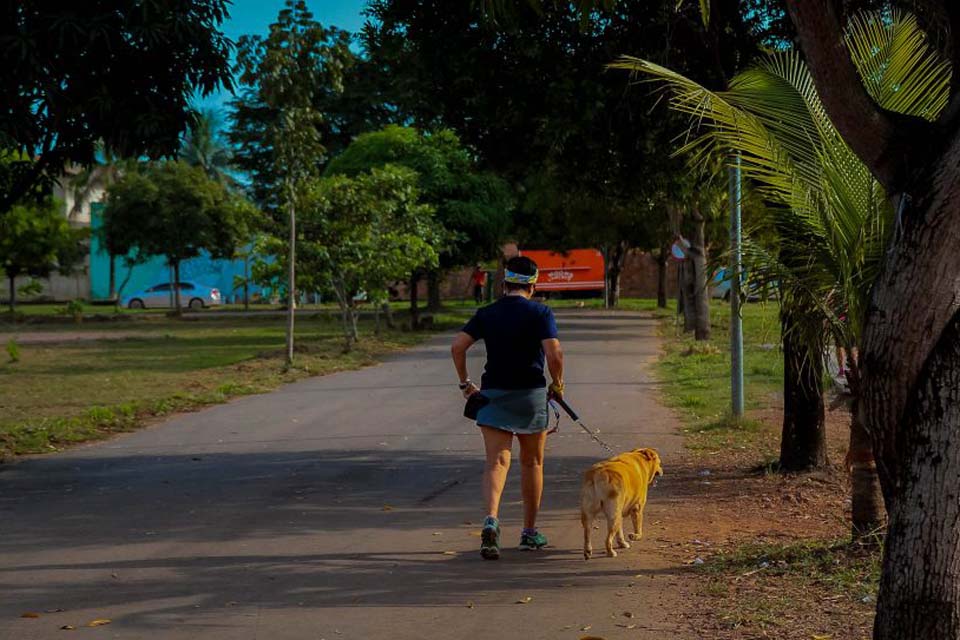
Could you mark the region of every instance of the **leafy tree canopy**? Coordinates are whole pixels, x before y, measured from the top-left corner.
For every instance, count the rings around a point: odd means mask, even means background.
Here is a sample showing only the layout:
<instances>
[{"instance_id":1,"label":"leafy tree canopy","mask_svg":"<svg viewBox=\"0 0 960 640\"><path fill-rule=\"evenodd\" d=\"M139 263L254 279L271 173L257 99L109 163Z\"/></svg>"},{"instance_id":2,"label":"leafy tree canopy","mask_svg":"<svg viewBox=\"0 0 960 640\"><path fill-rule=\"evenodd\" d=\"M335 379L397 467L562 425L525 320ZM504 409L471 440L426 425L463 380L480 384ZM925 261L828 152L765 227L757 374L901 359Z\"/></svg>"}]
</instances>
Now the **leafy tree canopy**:
<instances>
[{"instance_id":1,"label":"leafy tree canopy","mask_svg":"<svg viewBox=\"0 0 960 640\"><path fill-rule=\"evenodd\" d=\"M82 259L85 230L71 229L64 215L61 204L49 197L39 202L32 200L22 201L0 216L0 263L9 282L9 306L14 309L16 298L14 279L21 275L47 277L54 269L66 274Z\"/></svg>"},{"instance_id":2,"label":"leafy tree canopy","mask_svg":"<svg viewBox=\"0 0 960 640\"><path fill-rule=\"evenodd\" d=\"M142 256L163 256L174 270L178 282L180 261L199 256L205 250L215 257L231 257L239 245L249 241L257 218L257 212L249 202L228 190L223 184L209 178L201 168L191 166L181 161L169 161L145 166L139 171L128 173L110 187L104 212L103 230L108 246L118 255L132 253Z\"/></svg>"},{"instance_id":3,"label":"leafy tree canopy","mask_svg":"<svg viewBox=\"0 0 960 640\"><path fill-rule=\"evenodd\" d=\"M294 170L299 174L319 174L330 154L342 150L353 136L362 131L376 110L364 96L372 74L370 69L358 70L363 64L350 49L351 37L347 32L317 23L302 0L289 0L266 37L248 35L239 40L237 69L240 73L241 90L231 103L229 140L233 147L236 166L251 176L254 201L272 212L282 199L281 189L284 177Z\"/></svg>"},{"instance_id":4,"label":"leafy tree canopy","mask_svg":"<svg viewBox=\"0 0 960 640\"><path fill-rule=\"evenodd\" d=\"M0 116L0 146L39 156L31 170L0 196L0 211L25 195L47 170L58 171L66 162L93 163L97 141L103 141L106 149L122 157L175 155L192 113L188 103L196 91L206 95L221 86L231 87L229 68L230 43L217 28L227 16L227 0L100 0L95 3L56 3L26 0L1 4L0 9L0 93L6 106Z\"/></svg>"},{"instance_id":5,"label":"leafy tree canopy","mask_svg":"<svg viewBox=\"0 0 960 640\"><path fill-rule=\"evenodd\" d=\"M437 222L449 233L450 241L441 255L441 266L446 267L459 266L486 259L495 254L511 223L512 199L508 185L492 173L479 171L474 158L451 130L445 129L432 133L423 133L414 128L391 125L381 130L361 135L342 153L331 161L326 170L327 175L355 176L389 164L406 167L415 171L421 200L435 208Z\"/></svg>"},{"instance_id":6,"label":"leafy tree canopy","mask_svg":"<svg viewBox=\"0 0 960 640\"><path fill-rule=\"evenodd\" d=\"M416 267L437 267L439 246L444 233L434 216L434 208L421 202L417 174L408 168L389 164L351 177L339 175L314 180L305 185L301 200L297 262L297 288L308 291L334 291L343 312L347 342L356 338L355 296L362 291L375 300L386 300L386 288L389 283L405 277ZM278 286L287 270L283 240L273 237L261 238L259 249L262 254L272 256L272 260L262 260L255 264L254 274L257 280L269 286Z\"/></svg>"}]
</instances>

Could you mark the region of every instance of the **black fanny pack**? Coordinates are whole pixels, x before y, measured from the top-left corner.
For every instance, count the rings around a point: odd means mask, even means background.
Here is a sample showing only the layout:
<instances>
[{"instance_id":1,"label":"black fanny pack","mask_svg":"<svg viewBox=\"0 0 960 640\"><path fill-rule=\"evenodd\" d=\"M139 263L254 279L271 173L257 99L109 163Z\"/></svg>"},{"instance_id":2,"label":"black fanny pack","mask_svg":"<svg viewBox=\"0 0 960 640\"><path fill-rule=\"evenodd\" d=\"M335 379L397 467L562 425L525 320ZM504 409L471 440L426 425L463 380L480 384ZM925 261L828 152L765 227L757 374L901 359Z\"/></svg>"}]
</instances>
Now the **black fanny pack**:
<instances>
[{"instance_id":1,"label":"black fanny pack","mask_svg":"<svg viewBox=\"0 0 960 640\"><path fill-rule=\"evenodd\" d=\"M487 405L490 401L489 397L484 396L480 391L471 395L467 400L464 409L463 416L472 420L476 420L480 409Z\"/></svg>"}]
</instances>

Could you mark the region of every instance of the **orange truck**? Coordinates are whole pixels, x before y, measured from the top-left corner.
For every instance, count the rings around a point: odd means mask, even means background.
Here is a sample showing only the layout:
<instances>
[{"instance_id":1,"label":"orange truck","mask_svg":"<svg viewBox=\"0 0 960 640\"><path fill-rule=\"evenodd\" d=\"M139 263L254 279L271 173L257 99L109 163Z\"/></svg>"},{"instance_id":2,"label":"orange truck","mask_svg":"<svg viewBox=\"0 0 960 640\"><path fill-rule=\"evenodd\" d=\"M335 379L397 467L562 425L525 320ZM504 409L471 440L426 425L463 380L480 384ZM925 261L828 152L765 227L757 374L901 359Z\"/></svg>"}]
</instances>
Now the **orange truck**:
<instances>
[{"instance_id":1,"label":"orange truck","mask_svg":"<svg viewBox=\"0 0 960 640\"><path fill-rule=\"evenodd\" d=\"M538 265L539 277L536 286L537 290L543 292L592 291L602 291L604 287L604 261L600 251L593 249L574 249L566 252L557 252L546 250L520 250L519 254L532 259Z\"/></svg>"}]
</instances>

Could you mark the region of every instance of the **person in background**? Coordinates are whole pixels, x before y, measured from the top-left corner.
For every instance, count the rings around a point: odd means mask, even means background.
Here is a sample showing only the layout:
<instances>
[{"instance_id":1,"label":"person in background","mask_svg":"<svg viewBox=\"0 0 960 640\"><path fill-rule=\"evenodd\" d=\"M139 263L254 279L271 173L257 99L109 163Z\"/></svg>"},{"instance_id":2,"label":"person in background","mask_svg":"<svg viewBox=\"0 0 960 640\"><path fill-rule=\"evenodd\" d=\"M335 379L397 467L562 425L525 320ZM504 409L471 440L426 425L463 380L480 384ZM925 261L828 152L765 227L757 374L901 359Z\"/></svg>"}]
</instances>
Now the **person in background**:
<instances>
[{"instance_id":1,"label":"person in background","mask_svg":"<svg viewBox=\"0 0 960 640\"><path fill-rule=\"evenodd\" d=\"M484 288L487 281L487 276L486 271L482 270L481 265L477 264L471 276L471 281L473 285L473 294L475 301L478 306L482 304Z\"/></svg>"},{"instance_id":2,"label":"person in background","mask_svg":"<svg viewBox=\"0 0 960 640\"><path fill-rule=\"evenodd\" d=\"M527 257L513 257L506 264L503 297L491 305L480 308L454 339L451 351L461 390L466 399L480 392L488 402L477 413L477 424L483 436L486 458L482 489L486 517L481 534L481 556L486 559L498 559L500 555L499 505L510 464L513 437L519 441L523 506L523 526L519 546L520 550L534 550L547 546L547 538L535 527L543 489L543 464L548 425L548 397L563 398L563 357L554 316L549 307L531 300L537 278L537 265ZM480 387L469 379L466 356L468 349L479 340L485 341L487 357ZM552 380L548 390L544 372L546 364Z\"/></svg>"}]
</instances>

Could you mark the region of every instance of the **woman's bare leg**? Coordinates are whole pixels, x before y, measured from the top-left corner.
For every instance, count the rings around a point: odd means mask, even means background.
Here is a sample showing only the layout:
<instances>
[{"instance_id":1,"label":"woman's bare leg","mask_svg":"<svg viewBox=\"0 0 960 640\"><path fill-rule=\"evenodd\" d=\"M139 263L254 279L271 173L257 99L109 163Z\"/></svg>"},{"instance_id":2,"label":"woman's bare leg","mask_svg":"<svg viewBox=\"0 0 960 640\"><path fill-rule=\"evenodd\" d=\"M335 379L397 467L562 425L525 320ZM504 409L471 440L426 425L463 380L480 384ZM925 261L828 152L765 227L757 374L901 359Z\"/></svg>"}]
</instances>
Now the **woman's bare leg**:
<instances>
[{"instance_id":1,"label":"woman's bare leg","mask_svg":"<svg viewBox=\"0 0 960 640\"><path fill-rule=\"evenodd\" d=\"M481 426L481 431L484 439L486 458L482 484L483 499L487 514L498 518L499 506L511 460L512 433L491 427Z\"/></svg>"},{"instance_id":2,"label":"woman's bare leg","mask_svg":"<svg viewBox=\"0 0 960 640\"><path fill-rule=\"evenodd\" d=\"M543 486L543 466L544 452L547 436L546 432L535 434L516 435L520 444L521 482L524 516L524 528L533 530L536 526L536 520L540 505Z\"/></svg>"}]
</instances>

